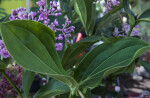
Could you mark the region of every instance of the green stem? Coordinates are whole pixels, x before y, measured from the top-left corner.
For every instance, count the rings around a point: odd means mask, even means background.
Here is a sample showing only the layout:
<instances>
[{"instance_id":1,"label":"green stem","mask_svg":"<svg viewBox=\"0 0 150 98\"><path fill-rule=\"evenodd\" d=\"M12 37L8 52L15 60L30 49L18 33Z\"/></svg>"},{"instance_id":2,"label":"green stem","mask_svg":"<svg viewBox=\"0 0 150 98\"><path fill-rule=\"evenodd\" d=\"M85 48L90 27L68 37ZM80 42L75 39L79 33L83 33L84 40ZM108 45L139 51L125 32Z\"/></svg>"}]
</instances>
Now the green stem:
<instances>
[{"instance_id":1,"label":"green stem","mask_svg":"<svg viewBox=\"0 0 150 98\"><path fill-rule=\"evenodd\" d=\"M73 96L71 92L70 93L69 98L73 98Z\"/></svg>"},{"instance_id":2,"label":"green stem","mask_svg":"<svg viewBox=\"0 0 150 98\"><path fill-rule=\"evenodd\" d=\"M87 35L88 38L89 36L89 31L88 33L86 29L85 31Z\"/></svg>"},{"instance_id":3,"label":"green stem","mask_svg":"<svg viewBox=\"0 0 150 98\"><path fill-rule=\"evenodd\" d=\"M8 75L3 71L5 70L0 70L1 74L2 73L12 86L20 96L22 98L23 98L23 97L20 91L12 81Z\"/></svg>"},{"instance_id":4,"label":"green stem","mask_svg":"<svg viewBox=\"0 0 150 98\"><path fill-rule=\"evenodd\" d=\"M134 25L131 25L130 29L127 35L127 37L131 37L130 36L134 27Z\"/></svg>"},{"instance_id":5,"label":"green stem","mask_svg":"<svg viewBox=\"0 0 150 98\"><path fill-rule=\"evenodd\" d=\"M81 98L85 98L85 97L81 91L79 89L78 92L81 97Z\"/></svg>"},{"instance_id":6,"label":"green stem","mask_svg":"<svg viewBox=\"0 0 150 98\"><path fill-rule=\"evenodd\" d=\"M108 89L108 87L111 82L111 77L108 77L108 81L105 87L102 95L101 98L105 98L106 93Z\"/></svg>"}]
</instances>

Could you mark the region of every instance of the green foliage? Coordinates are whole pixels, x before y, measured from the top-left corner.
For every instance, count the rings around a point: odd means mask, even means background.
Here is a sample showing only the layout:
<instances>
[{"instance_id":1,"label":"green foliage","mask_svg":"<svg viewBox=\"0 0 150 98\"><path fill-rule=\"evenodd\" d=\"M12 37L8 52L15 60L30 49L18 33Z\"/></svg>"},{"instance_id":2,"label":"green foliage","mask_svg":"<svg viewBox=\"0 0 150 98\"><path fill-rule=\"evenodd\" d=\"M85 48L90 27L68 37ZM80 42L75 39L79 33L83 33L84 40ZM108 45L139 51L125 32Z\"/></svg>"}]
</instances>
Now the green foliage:
<instances>
[{"instance_id":1,"label":"green foliage","mask_svg":"<svg viewBox=\"0 0 150 98\"><path fill-rule=\"evenodd\" d=\"M112 19L115 13L122 9L123 7L123 0L118 0L120 1L120 5L115 7L111 10L105 15L101 18L99 22L96 26L95 28L97 33L100 29L101 29L107 25L104 24L107 24L111 22L113 22L109 20ZM133 2L133 0L129 0L129 2Z\"/></svg>"},{"instance_id":2,"label":"green foliage","mask_svg":"<svg viewBox=\"0 0 150 98\"><path fill-rule=\"evenodd\" d=\"M70 90L68 86L54 79L53 79L49 81L46 85L39 89L39 91L35 94L33 98L52 98L50 97L54 96L66 93L70 92Z\"/></svg>"},{"instance_id":3,"label":"green foliage","mask_svg":"<svg viewBox=\"0 0 150 98\"><path fill-rule=\"evenodd\" d=\"M62 82L68 84L71 89L74 92L78 86L78 85L74 79L68 75L62 67L57 53L55 47L54 43L55 35L53 31L47 27L40 23L34 21L24 20L16 20L11 22L3 23L1 25L1 30L3 39L6 46L11 55L17 62L20 65L27 70L43 74L48 75Z\"/></svg>"},{"instance_id":4,"label":"green foliage","mask_svg":"<svg viewBox=\"0 0 150 98\"><path fill-rule=\"evenodd\" d=\"M123 0L123 6L125 11L129 14L133 16L135 16L133 12L130 10L129 5L129 0Z\"/></svg>"},{"instance_id":5,"label":"green foliage","mask_svg":"<svg viewBox=\"0 0 150 98\"><path fill-rule=\"evenodd\" d=\"M22 77L22 86L24 98L28 98L29 92L34 78L35 74L35 73L27 70L23 70Z\"/></svg>"},{"instance_id":6,"label":"green foliage","mask_svg":"<svg viewBox=\"0 0 150 98\"><path fill-rule=\"evenodd\" d=\"M70 20L72 16L72 9L70 5L71 1L70 3L70 0L59 0L62 12L63 12L63 14L67 15Z\"/></svg>"},{"instance_id":7,"label":"green foliage","mask_svg":"<svg viewBox=\"0 0 150 98\"><path fill-rule=\"evenodd\" d=\"M80 62L79 66L76 70L75 75L75 79L78 81L81 88L86 88L84 87L90 88L94 88L99 85L103 77L107 76L111 74L118 74L126 72L126 71L132 72L134 67L133 68L134 64L132 64L136 58L143 54L146 51L150 49L150 45L145 42L139 39L135 38L122 38L122 39L115 42L105 43L100 45L96 47L86 55L86 57ZM123 70L121 69L126 68L128 69ZM128 66L129 68L127 68ZM130 71L129 70L130 68Z\"/></svg>"},{"instance_id":8,"label":"green foliage","mask_svg":"<svg viewBox=\"0 0 150 98\"><path fill-rule=\"evenodd\" d=\"M130 10L129 5L129 0L123 0L123 5L124 9L128 14L130 21L131 21L131 25L134 25L135 23L135 19L136 17L132 11Z\"/></svg>"},{"instance_id":9,"label":"green foliage","mask_svg":"<svg viewBox=\"0 0 150 98\"><path fill-rule=\"evenodd\" d=\"M29 92L35 73L44 75L45 76L54 78L49 81L46 85L40 88L38 92L34 96L34 98L49 98L53 96L64 98L69 96L73 98L79 98L79 96L87 98L91 98L91 90L99 86L103 78L110 75L115 76L125 72L132 73L135 66L135 60L145 52L150 49L150 45L144 41L140 39L132 37L119 37L107 38L103 36L102 39L104 43L97 46L91 50L87 54L83 52L97 42L102 38L97 36L91 36L96 32L100 30L116 19L118 19L118 15L117 12L124 7L124 9L130 17L131 26L128 36L132 31L133 27L141 21L145 21L150 22L149 17L149 13L150 9L145 11L136 19L134 14L129 7L129 3L134 0L120 0L121 4L119 6L115 7L105 15L99 19L96 19L96 5L92 4L94 0L60 0L63 15L66 15L74 22L70 25L79 25L77 31L83 30L82 26L83 26L88 37L81 40L80 41L69 46L61 53L56 51L55 46L55 34L59 33L53 31L46 26L40 23L34 21L26 20L17 20L3 23L2 22L0 26L3 40L7 49L14 60L20 65L24 68L23 77L23 83L22 88L24 97L27 98L29 94ZM57 18L62 28L63 21L64 23L63 16L58 16ZM5 66L0 60L0 70L4 70ZM148 63L142 62L143 66L149 71L149 67L144 65ZM82 53L82 57L77 60L77 56ZM55 17L49 17L51 21L54 21ZM76 63L76 68L72 68ZM73 7L76 13L73 13ZM36 7L31 10L36 10ZM67 69L68 72L64 71ZM96 25L96 20L98 21Z\"/></svg>"},{"instance_id":10,"label":"green foliage","mask_svg":"<svg viewBox=\"0 0 150 98\"><path fill-rule=\"evenodd\" d=\"M0 8L0 19L7 16L9 15L6 13L4 8Z\"/></svg>"},{"instance_id":11,"label":"green foliage","mask_svg":"<svg viewBox=\"0 0 150 98\"><path fill-rule=\"evenodd\" d=\"M83 52L88 48L89 48L96 42L100 40L100 37L94 36L90 37L88 37L80 40L79 42L75 43L67 48L65 51L64 55L63 56L62 63L63 67L65 67L66 68L69 64L71 62L75 59L76 59L79 54Z\"/></svg>"},{"instance_id":12,"label":"green foliage","mask_svg":"<svg viewBox=\"0 0 150 98\"><path fill-rule=\"evenodd\" d=\"M83 25L86 31L87 36L91 36L93 32L96 19L95 20L96 16L96 7L97 6L93 5L93 1L91 0L74 0L76 1L75 4L75 10L77 14L78 14Z\"/></svg>"},{"instance_id":13,"label":"green foliage","mask_svg":"<svg viewBox=\"0 0 150 98\"><path fill-rule=\"evenodd\" d=\"M146 22L150 22L150 9L148 9L144 11L138 18L137 22L145 21Z\"/></svg>"}]
</instances>

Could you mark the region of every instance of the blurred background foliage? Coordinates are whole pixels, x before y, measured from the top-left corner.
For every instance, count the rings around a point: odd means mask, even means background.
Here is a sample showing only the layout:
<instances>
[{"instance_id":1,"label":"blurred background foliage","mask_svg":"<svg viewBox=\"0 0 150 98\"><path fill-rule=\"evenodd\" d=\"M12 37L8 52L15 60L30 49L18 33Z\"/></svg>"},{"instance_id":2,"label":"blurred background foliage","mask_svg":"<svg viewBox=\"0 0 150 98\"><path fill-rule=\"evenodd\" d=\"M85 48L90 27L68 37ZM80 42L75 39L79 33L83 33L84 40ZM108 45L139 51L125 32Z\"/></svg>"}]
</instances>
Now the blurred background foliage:
<instances>
[{"instance_id":1,"label":"blurred background foliage","mask_svg":"<svg viewBox=\"0 0 150 98\"><path fill-rule=\"evenodd\" d=\"M133 12L139 15L144 11L150 7L150 0L135 0L133 7ZM140 35L143 36L150 36L150 24L145 22L141 22L143 23L140 23Z\"/></svg>"},{"instance_id":2,"label":"blurred background foliage","mask_svg":"<svg viewBox=\"0 0 150 98\"><path fill-rule=\"evenodd\" d=\"M73 4L73 0L60 0L61 4L61 6L63 14L68 16L68 17L72 22L71 26L72 25L76 26L75 33L82 32L84 35L84 31L85 31L79 18L76 14L72 12ZM114 32L114 27L120 27L122 25L120 25L121 23L119 15L115 14L113 15L107 19L103 25L104 26L97 31L99 32L95 32L95 35L99 35L104 34L108 36L112 36L113 30ZM144 11L150 7L150 0L134 0L134 1L131 6L132 10L135 14L135 15L139 15ZM145 22L141 22L143 23L140 23L140 35L143 36L150 36L150 24ZM102 14L103 9L100 3L100 2L96 4L96 8L97 12L96 12L97 14L96 15L97 19L96 24L98 24L101 19L102 15L101 12ZM7 16L8 19L8 15L9 14L5 13L5 9L1 8L0 8L0 21L4 21ZM31 10L34 11L38 10L36 3L39 0L31 0L32 4L32 6ZM122 13L122 16L126 16L126 14ZM51 1L52 0L47 0L47 2ZM1 2L1 0L0 0L0 4ZM59 0L55 0L57 1ZM101 1L103 0L99 0Z\"/></svg>"}]
</instances>

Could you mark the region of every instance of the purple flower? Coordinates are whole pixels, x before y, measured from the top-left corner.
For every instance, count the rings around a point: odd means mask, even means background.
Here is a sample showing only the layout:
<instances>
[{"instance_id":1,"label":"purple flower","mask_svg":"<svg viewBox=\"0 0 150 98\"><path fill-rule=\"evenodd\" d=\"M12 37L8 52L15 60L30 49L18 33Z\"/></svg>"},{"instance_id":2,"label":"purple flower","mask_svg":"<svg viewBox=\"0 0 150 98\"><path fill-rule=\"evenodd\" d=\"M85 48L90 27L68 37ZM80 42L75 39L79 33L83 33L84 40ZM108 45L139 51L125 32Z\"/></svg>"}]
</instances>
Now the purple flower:
<instances>
[{"instance_id":1,"label":"purple flower","mask_svg":"<svg viewBox=\"0 0 150 98\"><path fill-rule=\"evenodd\" d=\"M47 9L45 5L46 1L47 0L42 0L37 2L36 2L39 7L40 7L39 11L35 12L32 12L32 11L28 13L27 14L26 9L21 7L15 10L12 10L11 16L8 18L11 20L17 20L21 19L26 20L31 20L35 21L40 22L52 29L55 32L59 32L60 34L60 31L63 35L63 36L60 36L56 37L56 40L63 40L63 37L66 37L64 38L68 41L66 42L69 42L68 38L72 36L64 36L67 34L70 34L71 35L70 32L74 32L75 27L74 26L70 26L71 22L67 17L65 18L66 20L64 24L63 23L62 28L59 28L60 24L59 26L59 21L57 20L57 16L61 16L63 14L59 11L61 11L60 6L55 0L51 1L50 2L50 7L48 8ZM52 22L50 18L49 20L49 16L55 16L56 19L53 21ZM57 50L61 50L63 49L59 49Z\"/></svg>"},{"instance_id":2,"label":"purple flower","mask_svg":"<svg viewBox=\"0 0 150 98\"><path fill-rule=\"evenodd\" d=\"M141 27L138 25L136 25L135 28L137 28L137 29Z\"/></svg>"},{"instance_id":3,"label":"purple flower","mask_svg":"<svg viewBox=\"0 0 150 98\"><path fill-rule=\"evenodd\" d=\"M15 20L19 19L26 20L28 19L28 13L27 13L25 8L19 7L21 8L19 8L15 10L13 9L11 13L11 16L8 18L11 20Z\"/></svg>"},{"instance_id":4,"label":"purple flower","mask_svg":"<svg viewBox=\"0 0 150 98\"><path fill-rule=\"evenodd\" d=\"M119 31L117 27L115 27L114 34L114 36L117 36L119 33Z\"/></svg>"},{"instance_id":5,"label":"purple flower","mask_svg":"<svg viewBox=\"0 0 150 98\"><path fill-rule=\"evenodd\" d=\"M55 43L55 47L57 51L62 51L63 49L63 43Z\"/></svg>"},{"instance_id":6,"label":"purple flower","mask_svg":"<svg viewBox=\"0 0 150 98\"><path fill-rule=\"evenodd\" d=\"M39 6L41 7L46 5L45 4L46 0L42 0L35 3Z\"/></svg>"},{"instance_id":7,"label":"purple flower","mask_svg":"<svg viewBox=\"0 0 150 98\"><path fill-rule=\"evenodd\" d=\"M117 27L115 27L114 34L112 35L117 36L126 36L128 33L130 29L130 25L126 24L128 23L123 23L125 24L122 24L122 31L119 31ZM139 25L138 25L134 27L131 33L131 36L136 36L134 35L138 36L139 34L139 30L138 32ZM122 34L119 33L122 32Z\"/></svg>"},{"instance_id":8,"label":"purple flower","mask_svg":"<svg viewBox=\"0 0 150 98\"><path fill-rule=\"evenodd\" d=\"M54 0L53 3L53 7L57 7L57 2Z\"/></svg>"},{"instance_id":9,"label":"purple flower","mask_svg":"<svg viewBox=\"0 0 150 98\"><path fill-rule=\"evenodd\" d=\"M59 26L59 24L56 18L54 21L54 25L57 26Z\"/></svg>"},{"instance_id":10,"label":"purple flower","mask_svg":"<svg viewBox=\"0 0 150 98\"><path fill-rule=\"evenodd\" d=\"M112 5L115 6L119 6L120 5L120 1L115 0L111 0Z\"/></svg>"},{"instance_id":11,"label":"purple flower","mask_svg":"<svg viewBox=\"0 0 150 98\"><path fill-rule=\"evenodd\" d=\"M17 92L15 90L3 75L2 76L0 82L0 98L9 98L9 96L13 96L11 97L15 98L17 97ZM16 67L15 71L14 69L12 74L10 71L6 71L6 74L10 77L14 84L16 84L16 86L20 89L22 84L22 80L21 76L22 74L22 70L20 74L18 70L17 71L18 67ZM18 72L19 74L17 77Z\"/></svg>"},{"instance_id":12,"label":"purple flower","mask_svg":"<svg viewBox=\"0 0 150 98\"><path fill-rule=\"evenodd\" d=\"M4 57L5 58L11 57L10 56L4 45L3 41L1 39L0 41L0 55Z\"/></svg>"},{"instance_id":13,"label":"purple flower","mask_svg":"<svg viewBox=\"0 0 150 98\"><path fill-rule=\"evenodd\" d=\"M2 51L2 56L5 58L11 57L10 56L7 50L5 49L7 48L3 48Z\"/></svg>"},{"instance_id":14,"label":"purple flower","mask_svg":"<svg viewBox=\"0 0 150 98\"><path fill-rule=\"evenodd\" d=\"M129 25L125 23L123 24L122 25L122 30L127 34L130 28L130 25Z\"/></svg>"},{"instance_id":15,"label":"purple flower","mask_svg":"<svg viewBox=\"0 0 150 98\"><path fill-rule=\"evenodd\" d=\"M131 36L138 36L139 35L139 31L137 30L133 30L131 34Z\"/></svg>"},{"instance_id":16,"label":"purple flower","mask_svg":"<svg viewBox=\"0 0 150 98\"><path fill-rule=\"evenodd\" d=\"M37 14L37 12L33 12L31 11L28 16L29 18L31 15L32 19L33 21L34 19Z\"/></svg>"},{"instance_id":17,"label":"purple flower","mask_svg":"<svg viewBox=\"0 0 150 98\"><path fill-rule=\"evenodd\" d=\"M63 36L59 36L58 35L57 40L63 40Z\"/></svg>"},{"instance_id":18,"label":"purple flower","mask_svg":"<svg viewBox=\"0 0 150 98\"><path fill-rule=\"evenodd\" d=\"M45 21L44 19L43 24L48 25L48 24L50 20L48 19L46 20Z\"/></svg>"},{"instance_id":19,"label":"purple flower","mask_svg":"<svg viewBox=\"0 0 150 98\"><path fill-rule=\"evenodd\" d=\"M108 13L109 11L113 9L113 7L118 6L120 5L120 1L116 0L107 0L107 2L100 4L106 8L104 14Z\"/></svg>"}]
</instances>

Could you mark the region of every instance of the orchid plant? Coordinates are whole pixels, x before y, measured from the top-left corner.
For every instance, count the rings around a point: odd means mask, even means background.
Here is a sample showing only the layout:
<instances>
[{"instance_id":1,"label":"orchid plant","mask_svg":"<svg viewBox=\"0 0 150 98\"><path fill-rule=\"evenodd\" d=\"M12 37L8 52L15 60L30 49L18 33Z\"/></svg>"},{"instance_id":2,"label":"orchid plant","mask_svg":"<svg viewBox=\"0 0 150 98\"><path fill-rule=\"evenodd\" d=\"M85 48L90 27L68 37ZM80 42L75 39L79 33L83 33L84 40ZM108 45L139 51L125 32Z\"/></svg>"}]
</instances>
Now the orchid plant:
<instances>
[{"instance_id":1,"label":"orchid plant","mask_svg":"<svg viewBox=\"0 0 150 98\"><path fill-rule=\"evenodd\" d=\"M102 4L98 3L102 0L60 0L59 3L55 0L50 0L50 2L44 0L36 2L39 9L35 11L27 12L26 9L21 7L15 10L13 9L8 21L0 23L0 30L2 38L0 42L0 55L4 58L11 58L18 64L17 68L22 69L17 72L22 73L16 77L18 81L12 80L13 75L6 71L6 65L2 59L0 62L0 71L3 75L1 80L0 97L10 97L5 95L13 93L12 97L16 97L17 95L23 98L29 98L29 92L35 75L39 75L45 78L47 82L31 97L36 98L50 98L53 96L60 98L91 98L91 94L94 89L101 86L103 78L108 77L108 82L101 93L100 97L104 98L107 91L108 86L110 82L116 78L119 74L129 72L127 73L132 73L134 69L135 65L139 60L140 56L150 49L150 45L146 42L136 37L139 33L137 28L140 28L138 24L143 21L146 22L150 22L150 18L149 9L145 11L139 15L135 15L131 10L129 4L135 0L105 0ZM111 20L116 14L122 23L121 28L115 27L111 37L106 36L106 34L102 34L102 29L107 26L107 22L112 22ZM71 40L74 33L72 32L76 31L76 23L79 21L81 24L80 28L85 32L87 37L82 39L76 43L72 43ZM87 52L84 51L87 49L100 40L104 42L98 45ZM98 4L106 9L101 13L96 8ZM122 12L124 12L129 22L124 22ZM1 89L6 88L5 91ZM100 13L100 17L97 17ZM96 35L100 33L100 36ZM5 92L9 90L11 92Z\"/></svg>"}]
</instances>

